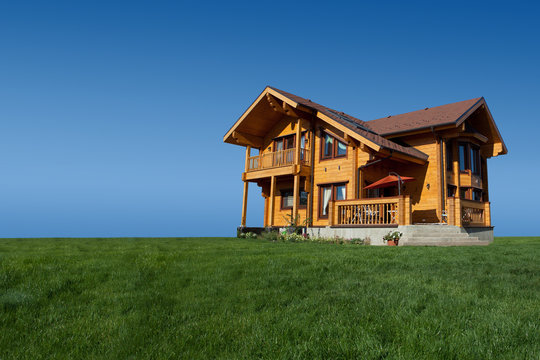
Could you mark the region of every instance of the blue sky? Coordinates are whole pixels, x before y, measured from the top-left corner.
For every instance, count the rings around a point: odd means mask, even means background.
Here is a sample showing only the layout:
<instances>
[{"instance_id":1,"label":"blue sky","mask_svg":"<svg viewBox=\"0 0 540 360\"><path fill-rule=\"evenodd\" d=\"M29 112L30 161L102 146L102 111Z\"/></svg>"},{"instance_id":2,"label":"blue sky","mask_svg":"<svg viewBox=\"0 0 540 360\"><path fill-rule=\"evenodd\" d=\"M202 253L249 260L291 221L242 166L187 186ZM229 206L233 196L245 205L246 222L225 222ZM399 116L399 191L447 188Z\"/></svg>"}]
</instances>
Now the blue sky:
<instances>
[{"instance_id":1,"label":"blue sky","mask_svg":"<svg viewBox=\"0 0 540 360\"><path fill-rule=\"evenodd\" d=\"M0 165L0 237L103 236L232 236L240 221L244 148L222 143L223 135L266 85L272 85L367 120L484 95L508 147L510 154L488 160L490 188L495 235L537 235L540 173L537 146L540 129L537 105L540 94L539 5L531 2L370 2L193 2L99 2L0 2ZM248 225L262 225L263 202L258 187L250 186Z\"/></svg>"}]
</instances>

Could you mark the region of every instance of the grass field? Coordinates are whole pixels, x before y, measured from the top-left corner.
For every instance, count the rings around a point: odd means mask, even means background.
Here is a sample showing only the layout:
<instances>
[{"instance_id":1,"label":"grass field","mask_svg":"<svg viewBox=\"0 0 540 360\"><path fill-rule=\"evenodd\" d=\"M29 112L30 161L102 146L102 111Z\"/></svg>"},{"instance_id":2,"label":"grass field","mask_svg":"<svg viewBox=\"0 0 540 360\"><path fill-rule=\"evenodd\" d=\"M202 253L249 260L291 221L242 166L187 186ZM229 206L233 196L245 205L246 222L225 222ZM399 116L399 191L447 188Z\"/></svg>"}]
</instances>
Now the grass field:
<instances>
[{"instance_id":1,"label":"grass field","mask_svg":"<svg viewBox=\"0 0 540 360\"><path fill-rule=\"evenodd\" d=\"M230 238L165 239L0 239L0 359L89 358L123 359L202 358L267 358L458 359L540 359L540 242L538 238L499 238L489 247L424 248L404 247L397 248L303 243L280 243Z\"/></svg>"}]
</instances>

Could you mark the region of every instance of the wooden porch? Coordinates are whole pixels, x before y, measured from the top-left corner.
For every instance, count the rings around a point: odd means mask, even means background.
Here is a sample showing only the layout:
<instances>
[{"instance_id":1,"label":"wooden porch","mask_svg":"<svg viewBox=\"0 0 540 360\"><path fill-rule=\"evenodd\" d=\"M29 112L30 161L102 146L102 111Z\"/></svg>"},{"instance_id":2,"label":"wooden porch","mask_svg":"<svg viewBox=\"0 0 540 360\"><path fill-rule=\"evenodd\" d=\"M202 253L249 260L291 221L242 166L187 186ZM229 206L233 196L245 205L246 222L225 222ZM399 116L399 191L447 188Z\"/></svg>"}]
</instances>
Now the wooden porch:
<instances>
[{"instance_id":1,"label":"wooden porch","mask_svg":"<svg viewBox=\"0 0 540 360\"><path fill-rule=\"evenodd\" d=\"M411 209L410 196L406 195L393 197L346 200L333 201L329 203L329 226L386 226L411 225Z\"/></svg>"},{"instance_id":2,"label":"wooden porch","mask_svg":"<svg viewBox=\"0 0 540 360\"><path fill-rule=\"evenodd\" d=\"M412 225L411 208L411 202L409 194L393 197L330 201L329 206L328 226L387 226ZM446 199L448 206L442 221L450 225L465 227L491 227L490 202L481 202L451 197Z\"/></svg>"}]
</instances>

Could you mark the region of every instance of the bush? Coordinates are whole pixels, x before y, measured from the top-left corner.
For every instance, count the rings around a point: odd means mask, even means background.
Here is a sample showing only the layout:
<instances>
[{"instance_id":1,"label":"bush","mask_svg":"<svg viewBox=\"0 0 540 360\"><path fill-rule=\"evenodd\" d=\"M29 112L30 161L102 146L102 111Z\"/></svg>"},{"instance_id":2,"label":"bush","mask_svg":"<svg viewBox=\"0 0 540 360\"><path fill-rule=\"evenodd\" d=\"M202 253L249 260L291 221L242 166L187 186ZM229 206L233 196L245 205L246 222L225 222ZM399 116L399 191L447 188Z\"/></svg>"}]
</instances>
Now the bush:
<instances>
[{"instance_id":1,"label":"bush","mask_svg":"<svg viewBox=\"0 0 540 360\"><path fill-rule=\"evenodd\" d=\"M296 233L284 233L284 234L280 236L282 237L283 241L292 242L298 242L305 241L306 239L304 236Z\"/></svg>"},{"instance_id":2,"label":"bush","mask_svg":"<svg viewBox=\"0 0 540 360\"><path fill-rule=\"evenodd\" d=\"M240 233L238 237L240 238L253 239L257 238L257 234L256 234L252 232L247 232L245 233Z\"/></svg>"}]
</instances>

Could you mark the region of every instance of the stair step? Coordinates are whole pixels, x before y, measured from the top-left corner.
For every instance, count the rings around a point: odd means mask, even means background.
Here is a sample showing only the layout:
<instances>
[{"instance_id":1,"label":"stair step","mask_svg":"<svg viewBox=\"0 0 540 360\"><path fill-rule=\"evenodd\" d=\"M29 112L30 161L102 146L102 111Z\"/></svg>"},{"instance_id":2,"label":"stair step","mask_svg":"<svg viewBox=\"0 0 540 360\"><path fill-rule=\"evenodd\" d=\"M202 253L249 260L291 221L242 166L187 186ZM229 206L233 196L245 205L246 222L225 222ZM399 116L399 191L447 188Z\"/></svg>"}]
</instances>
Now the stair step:
<instances>
[{"instance_id":1,"label":"stair step","mask_svg":"<svg viewBox=\"0 0 540 360\"><path fill-rule=\"evenodd\" d=\"M415 242L403 243L402 246L458 246L486 246L490 244L490 242L488 241L483 240L480 240L476 241L464 241L454 242L450 241L446 242L427 242L421 241Z\"/></svg>"},{"instance_id":2,"label":"stair step","mask_svg":"<svg viewBox=\"0 0 540 360\"><path fill-rule=\"evenodd\" d=\"M426 238L445 237L466 238L470 238L470 236L466 233L454 233L434 234L427 234L423 233L421 234L408 234L406 235L410 238Z\"/></svg>"},{"instance_id":3,"label":"stair step","mask_svg":"<svg viewBox=\"0 0 540 360\"><path fill-rule=\"evenodd\" d=\"M483 240L479 240L478 237L460 236L459 237L453 236L423 236L419 237L409 237L405 239L402 244L404 246L464 246L489 245L491 241Z\"/></svg>"}]
</instances>

